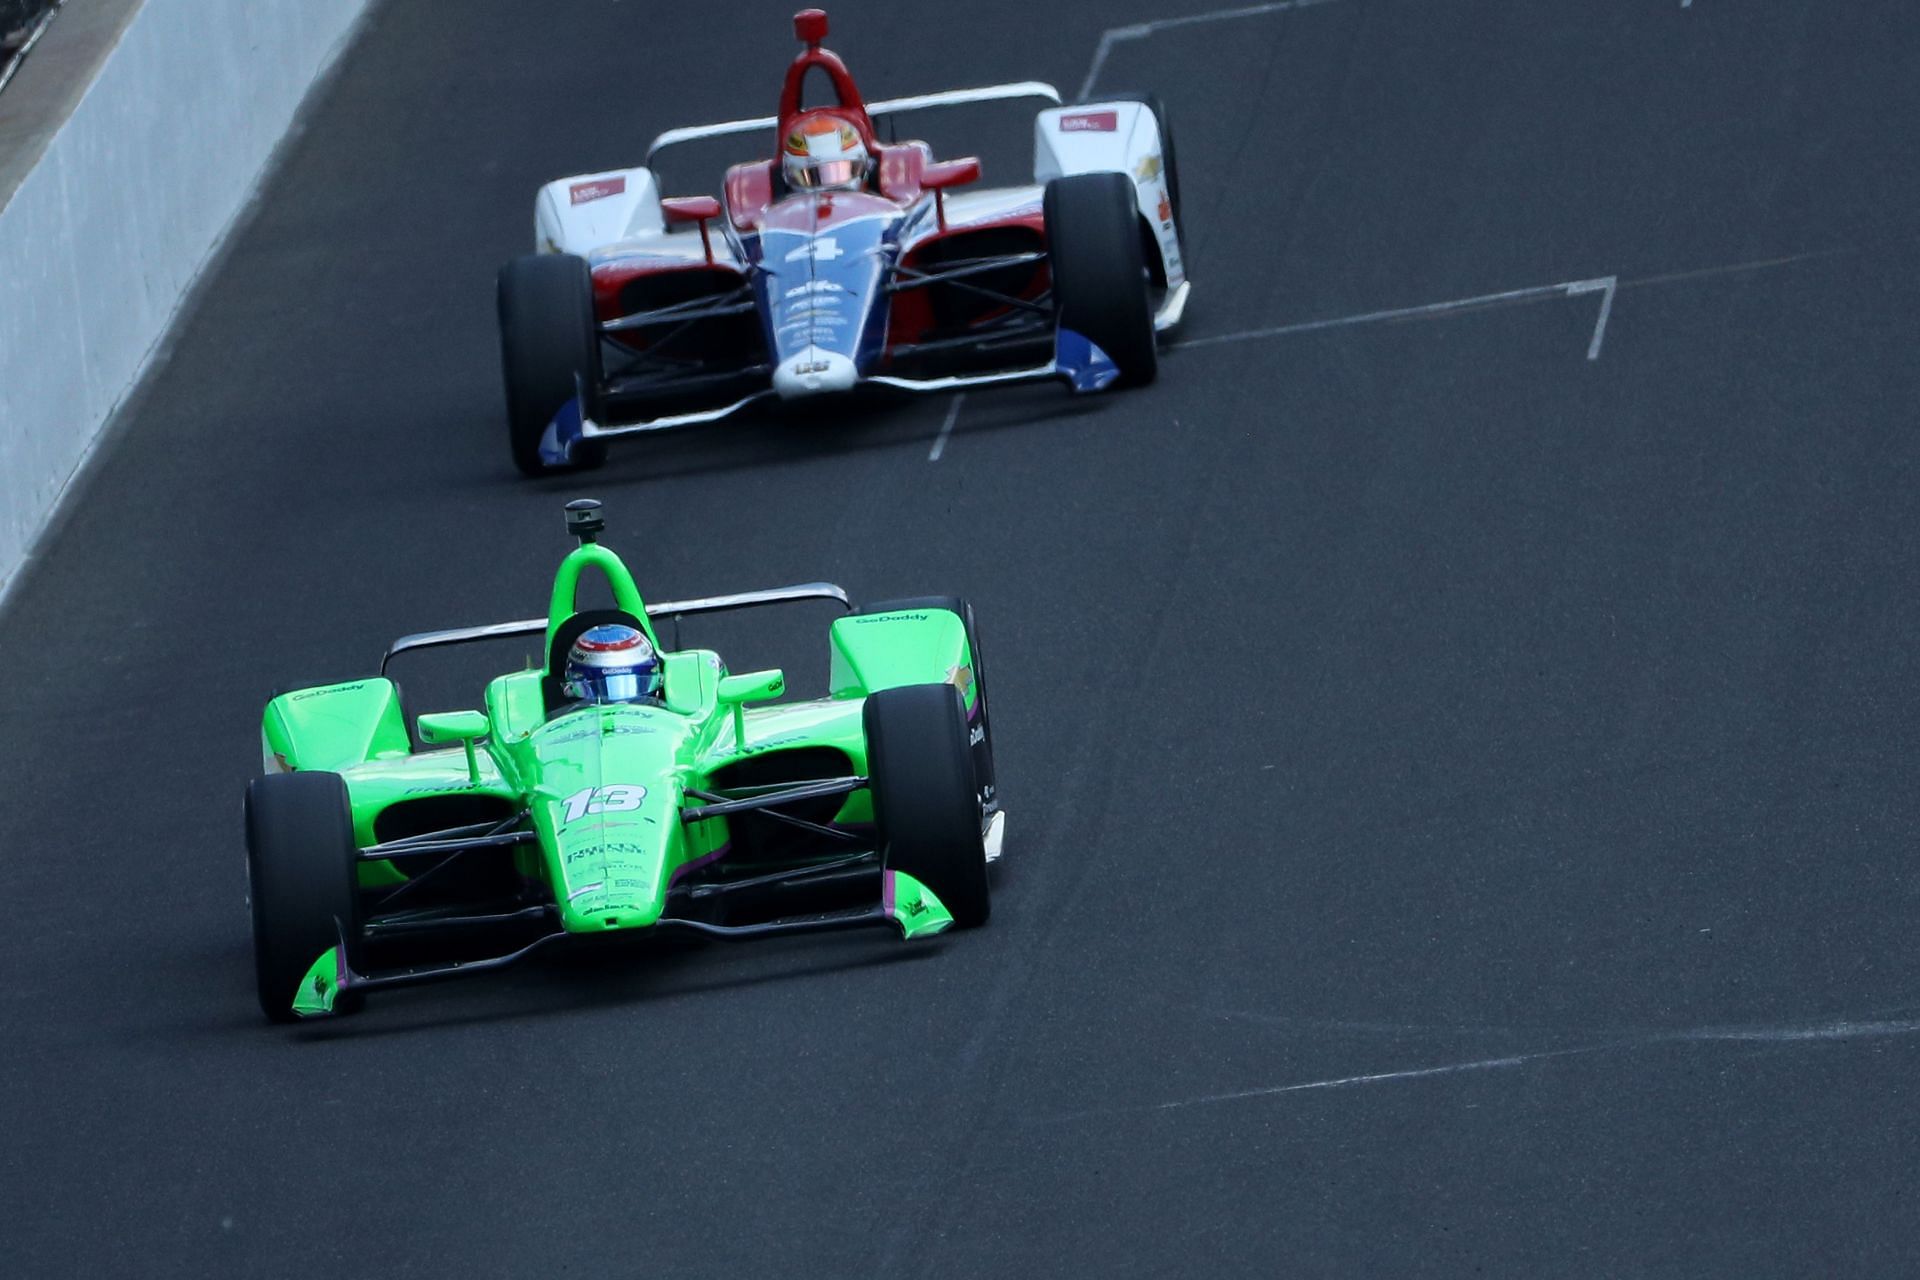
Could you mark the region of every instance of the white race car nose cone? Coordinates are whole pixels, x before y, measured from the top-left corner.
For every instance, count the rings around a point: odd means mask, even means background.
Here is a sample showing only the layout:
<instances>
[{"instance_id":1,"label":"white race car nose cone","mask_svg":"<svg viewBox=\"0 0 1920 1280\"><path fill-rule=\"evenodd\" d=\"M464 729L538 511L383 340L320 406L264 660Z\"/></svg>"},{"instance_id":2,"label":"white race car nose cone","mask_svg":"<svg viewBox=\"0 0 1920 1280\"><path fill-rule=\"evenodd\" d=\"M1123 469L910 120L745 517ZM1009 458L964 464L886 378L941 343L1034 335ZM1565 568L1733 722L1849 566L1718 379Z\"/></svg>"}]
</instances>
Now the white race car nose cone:
<instances>
[{"instance_id":1,"label":"white race car nose cone","mask_svg":"<svg viewBox=\"0 0 1920 1280\"><path fill-rule=\"evenodd\" d=\"M783 362L776 368L773 378L774 389L781 398L790 399L828 392L846 391L854 387L859 378L854 363L847 356L810 346Z\"/></svg>"}]
</instances>

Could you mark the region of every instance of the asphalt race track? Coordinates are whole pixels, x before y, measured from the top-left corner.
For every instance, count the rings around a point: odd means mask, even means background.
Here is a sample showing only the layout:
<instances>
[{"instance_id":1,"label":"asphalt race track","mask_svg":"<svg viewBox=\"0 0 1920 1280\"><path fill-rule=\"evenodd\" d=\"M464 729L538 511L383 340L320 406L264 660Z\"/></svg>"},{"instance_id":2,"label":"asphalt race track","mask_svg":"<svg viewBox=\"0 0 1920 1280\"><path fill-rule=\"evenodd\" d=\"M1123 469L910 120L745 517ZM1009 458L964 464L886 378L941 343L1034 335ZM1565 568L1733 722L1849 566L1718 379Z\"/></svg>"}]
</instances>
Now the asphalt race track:
<instances>
[{"instance_id":1,"label":"asphalt race track","mask_svg":"<svg viewBox=\"0 0 1920 1280\"><path fill-rule=\"evenodd\" d=\"M769 111L792 44L785 3L730 14L617 0L384 0L332 79L0 620L7 925L0 941L0 1272L10 1276L1610 1276L1909 1275L1920 1246L1920 776L1920 431L1915 431L1920 17L1896 0L1322 0L1209 20L1177 1L833 5L834 39L871 97L1030 77L1099 90L1157 88L1176 112L1195 302L1153 388L1085 400L1048 386L746 420L624 447L587 481L521 482L504 448L492 299L497 264L530 246L531 194L545 178L632 162L660 128ZM876 933L545 961L492 979L391 994L358 1018L288 1030L263 1024L252 993L238 809L270 689L366 672L395 634L537 614L564 539L559 504L586 492L608 503L611 535L656 598L834 578L860 598L957 590L976 603L991 664L1009 850L991 927L913 950ZM785 645L797 676L825 668L824 617L743 625L736 670ZM477 704L478 671L438 706Z\"/></svg>"}]
</instances>

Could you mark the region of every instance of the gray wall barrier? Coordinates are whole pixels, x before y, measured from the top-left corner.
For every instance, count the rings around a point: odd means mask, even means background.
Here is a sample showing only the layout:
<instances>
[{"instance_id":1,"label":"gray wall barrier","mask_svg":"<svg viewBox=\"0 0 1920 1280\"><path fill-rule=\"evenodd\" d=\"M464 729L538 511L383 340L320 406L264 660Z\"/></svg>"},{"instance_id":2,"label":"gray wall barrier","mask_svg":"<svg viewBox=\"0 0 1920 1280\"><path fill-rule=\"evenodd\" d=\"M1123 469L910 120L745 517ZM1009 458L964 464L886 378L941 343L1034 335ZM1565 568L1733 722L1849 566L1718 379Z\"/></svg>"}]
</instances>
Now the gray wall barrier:
<instances>
[{"instance_id":1,"label":"gray wall barrier","mask_svg":"<svg viewBox=\"0 0 1920 1280\"><path fill-rule=\"evenodd\" d=\"M0 179L0 500L0 596L12 585L50 515L109 418L140 377L194 280L245 203L306 93L342 48L368 0L145 0L112 17L111 46L69 112L48 132L15 147L44 147L11 187ZM1 119L39 71L52 75L62 67L55 37L70 20L78 33L90 18L70 2L0 97Z\"/></svg>"}]
</instances>

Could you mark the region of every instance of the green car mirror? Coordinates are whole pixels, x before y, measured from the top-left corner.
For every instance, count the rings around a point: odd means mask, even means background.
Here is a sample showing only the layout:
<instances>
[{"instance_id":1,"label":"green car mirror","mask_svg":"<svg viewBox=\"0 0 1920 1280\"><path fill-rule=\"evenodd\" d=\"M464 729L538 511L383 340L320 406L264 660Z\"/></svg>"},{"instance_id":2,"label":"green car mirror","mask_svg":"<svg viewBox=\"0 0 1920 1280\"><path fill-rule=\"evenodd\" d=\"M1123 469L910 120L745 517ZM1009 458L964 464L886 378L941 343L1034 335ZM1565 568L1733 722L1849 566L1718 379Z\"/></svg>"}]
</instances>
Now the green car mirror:
<instances>
[{"instance_id":1,"label":"green car mirror","mask_svg":"<svg viewBox=\"0 0 1920 1280\"><path fill-rule=\"evenodd\" d=\"M421 714L417 720L418 736L423 744L436 745L458 742L464 746L470 781L477 783L481 780L474 741L489 734L490 724L487 715L478 711L457 711L453 712Z\"/></svg>"},{"instance_id":2,"label":"green car mirror","mask_svg":"<svg viewBox=\"0 0 1920 1280\"><path fill-rule=\"evenodd\" d=\"M417 724L420 740L427 744L438 745L471 740L486 736L490 726L485 714L478 711L459 711L453 712L424 714L418 717Z\"/></svg>"},{"instance_id":3,"label":"green car mirror","mask_svg":"<svg viewBox=\"0 0 1920 1280\"><path fill-rule=\"evenodd\" d=\"M746 703L767 700L779 697L785 692L784 672L779 669L766 669L759 671L723 677L719 682L716 695L720 705L732 705L735 741L738 746L744 747L746 739L744 707Z\"/></svg>"},{"instance_id":4,"label":"green car mirror","mask_svg":"<svg viewBox=\"0 0 1920 1280\"><path fill-rule=\"evenodd\" d=\"M778 668L722 677L718 685L717 700L724 705L738 705L777 698L785 692L784 672Z\"/></svg>"}]
</instances>

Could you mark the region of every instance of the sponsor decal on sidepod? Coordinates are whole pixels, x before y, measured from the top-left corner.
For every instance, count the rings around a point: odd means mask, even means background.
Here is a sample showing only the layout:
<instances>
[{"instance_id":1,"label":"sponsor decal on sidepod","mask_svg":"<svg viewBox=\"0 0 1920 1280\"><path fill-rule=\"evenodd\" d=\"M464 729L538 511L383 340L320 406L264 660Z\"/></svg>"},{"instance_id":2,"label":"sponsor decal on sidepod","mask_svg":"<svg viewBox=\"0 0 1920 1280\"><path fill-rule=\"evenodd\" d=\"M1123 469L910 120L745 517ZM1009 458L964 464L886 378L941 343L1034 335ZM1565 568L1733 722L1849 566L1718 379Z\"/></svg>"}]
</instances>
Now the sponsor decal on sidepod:
<instances>
[{"instance_id":1,"label":"sponsor decal on sidepod","mask_svg":"<svg viewBox=\"0 0 1920 1280\"><path fill-rule=\"evenodd\" d=\"M1058 127L1061 132L1086 132L1090 131L1113 132L1117 130L1117 112L1112 110L1068 114L1059 117Z\"/></svg>"},{"instance_id":2,"label":"sponsor decal on sidepod","mask_svg":"<svg viewBox=\"0 0 1920 1280\"><path fill-rule=\"evenodd\" d=\"M595 180L574 183L569 187L570 201L573 206L624 193L626 189L626 180L624 176L614 178Z\"/></svg>"}]
</instances>

